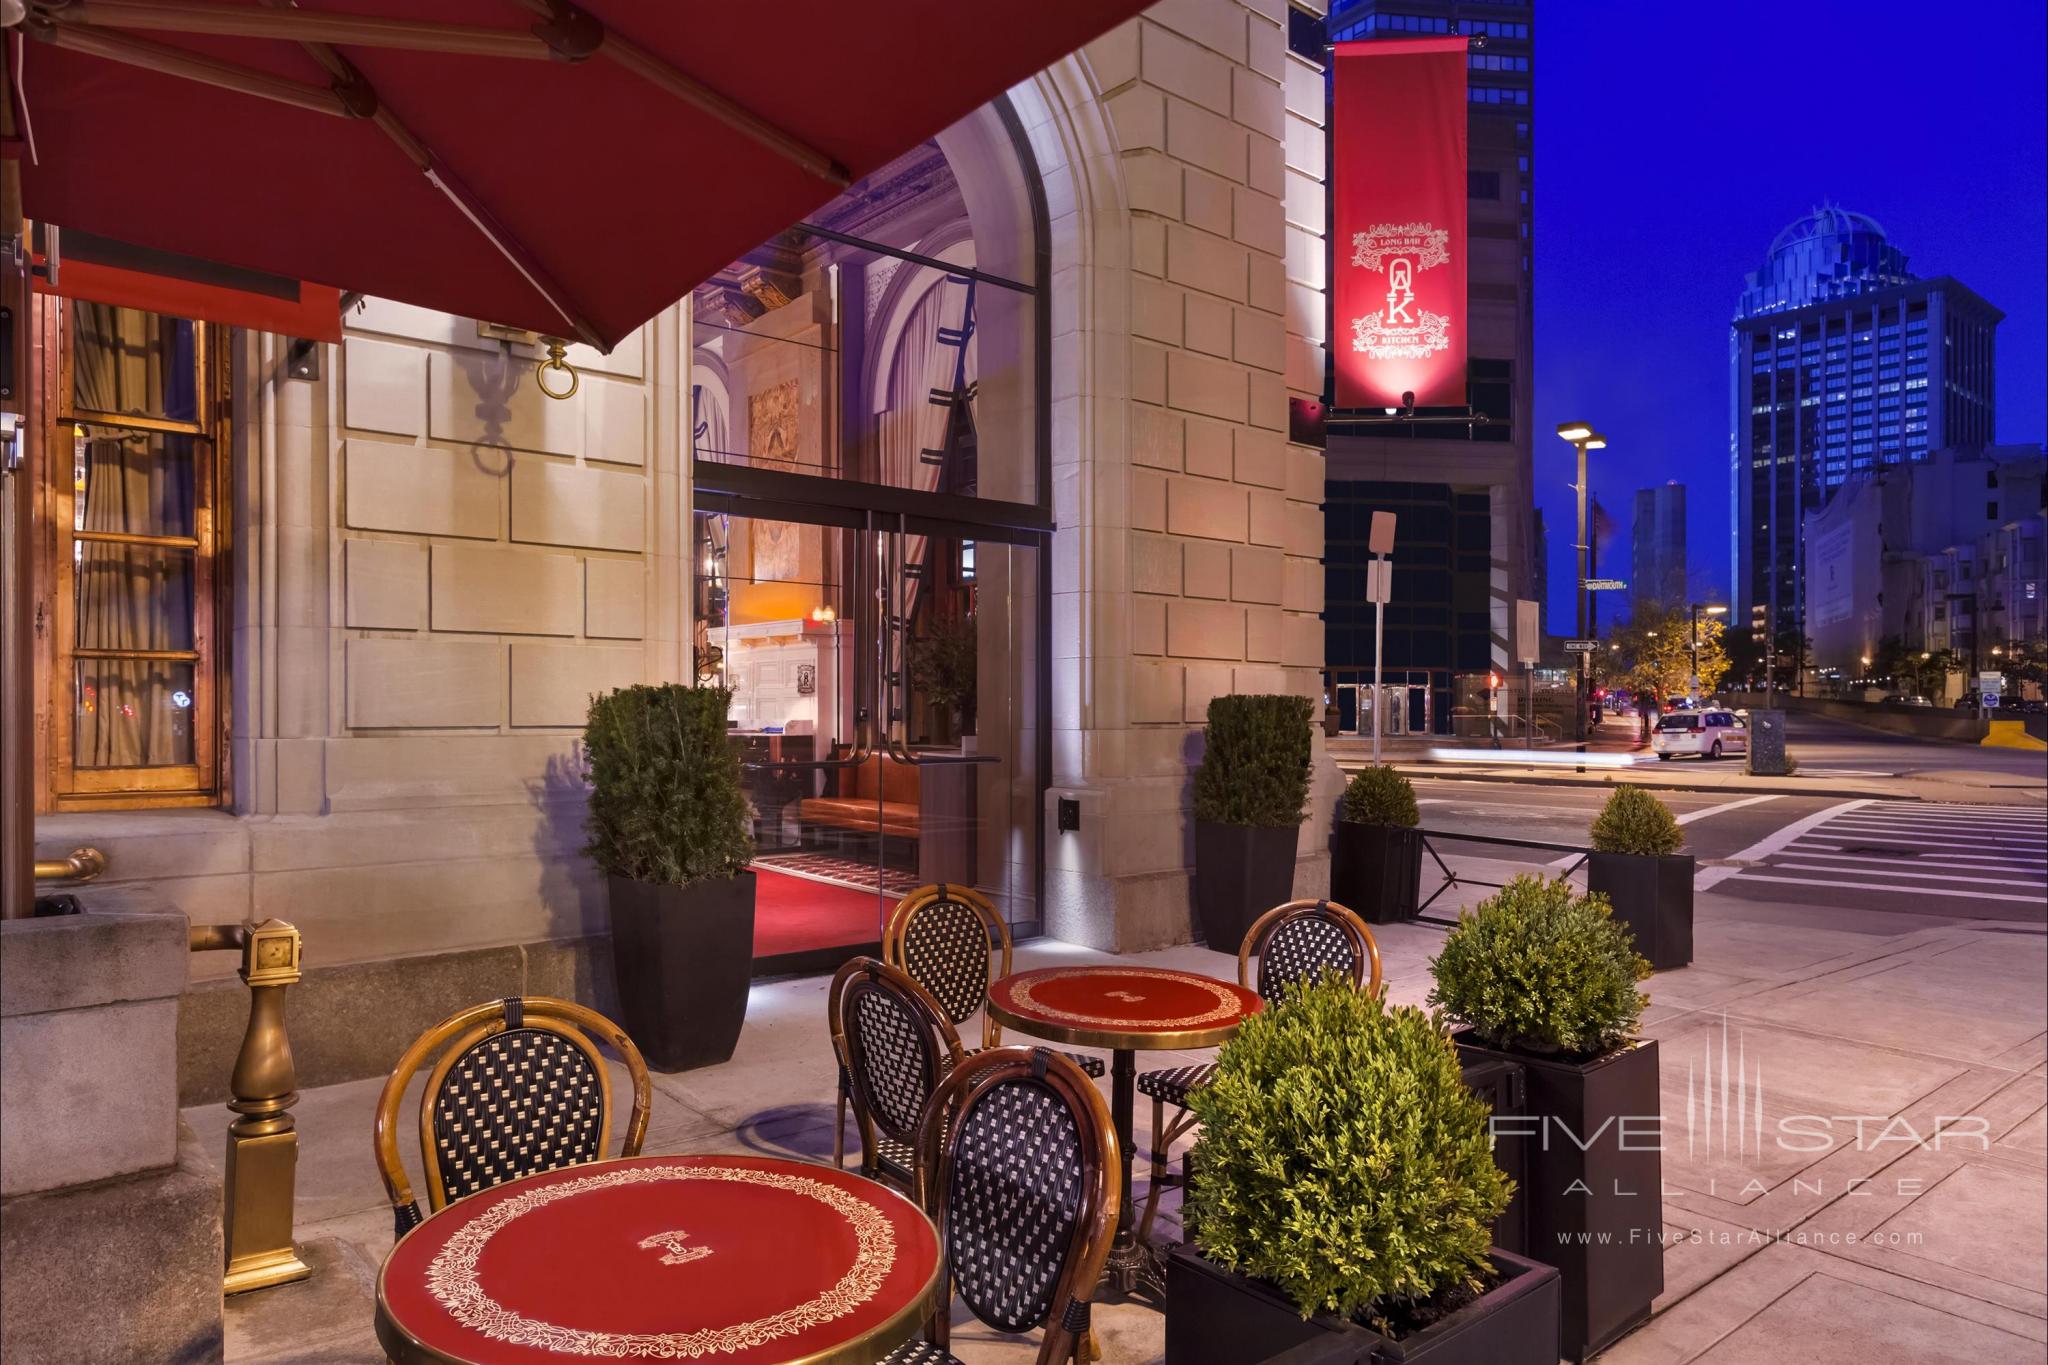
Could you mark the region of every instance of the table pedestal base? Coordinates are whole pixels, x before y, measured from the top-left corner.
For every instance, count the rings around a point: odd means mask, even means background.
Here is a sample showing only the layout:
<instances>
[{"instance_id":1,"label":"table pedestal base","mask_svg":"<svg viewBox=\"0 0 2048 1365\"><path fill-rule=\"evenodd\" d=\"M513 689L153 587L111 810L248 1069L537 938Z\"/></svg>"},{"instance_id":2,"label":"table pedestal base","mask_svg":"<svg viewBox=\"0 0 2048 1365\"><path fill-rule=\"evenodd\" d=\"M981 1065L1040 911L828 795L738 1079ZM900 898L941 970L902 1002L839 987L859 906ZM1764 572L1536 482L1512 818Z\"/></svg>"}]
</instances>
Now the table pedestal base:
<instances>
[{"instance_id":1,"label":"table pedestal base","mask_svg":"<svg viewBox=\"0 0 2048 1365\"><path fill-rule=\"evenodd\" d=\"M1165 1302L1165 1261L1162 1252L1150 1244L1133 1240L1128 1245L1121 1242L1113 1246L1105 1262L1102 1283L1103 1290L1123 1298L1143 1298L1162 1308Z\"/></svg>"}]
</instances>

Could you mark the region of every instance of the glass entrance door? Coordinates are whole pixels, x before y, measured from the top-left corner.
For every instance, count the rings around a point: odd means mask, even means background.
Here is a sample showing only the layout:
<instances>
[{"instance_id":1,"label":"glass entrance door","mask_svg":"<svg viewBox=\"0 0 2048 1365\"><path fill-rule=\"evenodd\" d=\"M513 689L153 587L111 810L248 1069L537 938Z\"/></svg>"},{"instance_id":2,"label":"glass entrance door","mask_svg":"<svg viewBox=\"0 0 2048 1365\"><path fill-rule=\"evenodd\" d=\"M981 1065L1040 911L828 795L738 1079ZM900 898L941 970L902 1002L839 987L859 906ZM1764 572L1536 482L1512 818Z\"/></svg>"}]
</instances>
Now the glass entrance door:
<instances>
[{"instance_id":1,"label":"glass entrance door","mask_svg":"<svg viewBox=\"0 0 2048 1365\"><path fill-rule=\"evenodd\" d=\"M1040 786L1037 752L1038 548L994 543L868 512L849 519L843 509L777 506L775 516L704 510L696 515L695 665L699 681L731 688L730 726L752 810L757 879L756 968L758 974L820 970L859 952L876 952L887 916L902 897L921 885L944 882L981 889L1017 932L1034 932L1038 921L1035 857Z\"/></svg>"}]
</instances>

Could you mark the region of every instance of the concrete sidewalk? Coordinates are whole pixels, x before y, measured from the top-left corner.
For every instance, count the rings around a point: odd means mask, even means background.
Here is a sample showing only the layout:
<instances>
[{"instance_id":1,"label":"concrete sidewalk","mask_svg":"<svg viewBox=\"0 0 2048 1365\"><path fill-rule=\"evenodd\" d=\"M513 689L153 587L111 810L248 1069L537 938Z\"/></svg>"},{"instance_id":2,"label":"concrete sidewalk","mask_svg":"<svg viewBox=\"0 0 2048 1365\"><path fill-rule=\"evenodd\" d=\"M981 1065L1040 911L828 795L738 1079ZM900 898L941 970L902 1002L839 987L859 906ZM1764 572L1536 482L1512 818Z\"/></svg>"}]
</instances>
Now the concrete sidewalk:
<instances>
[{"instance_id":1,"label":"concrete sidewalk","mask_svg":"<svg viewBox=\"0 0 2048 1365\"><path fill-rule=\"evenodd\" d=\"M2038 930L1723 897L1708 890L1698 897L1695 966L1652 978L1645 1032L1661 1042L1664 1099L1666 1291L1652 1320L1602 1358L1618 1365L1775 1362L2038 1362L2048 1341L2048 1167L2044 1167L2044 1029L2048 1029L2048 937ZM370 1331L375 1271L392 1242L391 1222L371 1157L371 1116L380 1083L370 1080L309 1091L300 1104L299 1234L317 1273L311 1282L229 1300L228 1361L299 1364L382 1360ZM648 1152L759 1151L829 1160L835 1075L824 1024L825 977L760 984L737 1056L724 1066L658 1078ZM1772 1125L1803 1115L1832 1116L1825 1150L1793 1150L1687 1124L1689 1089L1726 1052L1755 1082L1754 1108ZM1107 1365L1155 1365L1163 1359L1163 1317L1140 1304L1104 1306L1095 1317ZM1421 1004L1442 929L1407 923L1378 929L1392 999ZM1031 1361L1036 1341L1001 1339L957 1312L953 1350L970 1365ZM1231 976L1231 958L1190 945L1131 959ZM1050 942L1021 947L1020 967L1091 959L1100 955ZM229 1116L223 1108L186 1111L208 1151L218 1153ZM1162 1233L1177 1237L1177 1197L1168 1196ZM1172 1066L1182 1054L1146 1055L1142 1067ZM1140 1150L1148 1140L1149 1105L1139 1105ZM1933 1145L1938 1127L1959 1135Z\"/></svg>"}]
</instances>

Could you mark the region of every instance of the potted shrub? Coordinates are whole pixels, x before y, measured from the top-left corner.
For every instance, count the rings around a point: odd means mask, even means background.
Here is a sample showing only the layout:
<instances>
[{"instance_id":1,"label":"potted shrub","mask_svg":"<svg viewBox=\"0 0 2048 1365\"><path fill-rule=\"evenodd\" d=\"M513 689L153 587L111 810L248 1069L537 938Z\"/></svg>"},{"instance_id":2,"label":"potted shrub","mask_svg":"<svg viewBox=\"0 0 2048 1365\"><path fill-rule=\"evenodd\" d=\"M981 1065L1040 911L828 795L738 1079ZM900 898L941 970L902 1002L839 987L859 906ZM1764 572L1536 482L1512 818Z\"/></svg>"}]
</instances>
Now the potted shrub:
<instances>
[{"instance_id":1,"label":"potted shrub","mask_svg":"<svg viewBox=\"0 0 2048 1365\"><path fill-rule=\"evenodd\" d=\"M1588 892L1605 896L1612 905L1614 918L1634 932L1637 948L1657 972L1687 966L1693 956L1693 912L1694 856L1682 853L1683 834L1669 808L1645 788L1626 784L1616 789L1590 827L1592 849L1587 862Z\"/></svg>"},{"instance_id":2,"label":"potted shrub","mask_svg":"<svg viewBox=\"0 0 2048 1365\"><path fill-rule=\"evenodd\" d=\"M1489 1226L1508 1203L1511 1187L1492 1159L1486 1104L1468 1090L1440 1021L1413 1006L1390 1006L1332 973L1248 1020L1218 1056L1216 1074L1189 1099L1202 1124L1184 1215L1190 1239L1170 1252L1167 1273L1166 1365L1244 1365L1322 1335L1356 1335L1363 1358L1447 1365L1555 1365L1558 1336L1557 1276L1553 1269L1490 1247Z\"/></svg>"},{"instance_id":3,"label":"potted shrub","mask_svg":"<svg viewBox=\"0 0 2048 1365\"><path fill-rule=\"evenodd\" d=\"M587 851L608 878L615 972L622 1022L652 1067L670 1072L722 1062L731 1056L743 1024L751 978L755 892L748 808L735 755L727 739L728 688L669 685L627 687L591 701L584 739L585 772L590 786Z\"/></svg>"},{"instance_id":4,"label":"potted shrub","mask_svg":"<svg viewBox=\"0 0 2048 1365\"><path fill-rule=\"evenodd\" d=\"M1234 695L1214 698L1208 706L1205 751L1194 778L1195 856L1194 893L1199 926L1210 949L1234 953L1255 917L1292 898L1297 846L1308 797L1311 755L1310 701L1302 696Z\"/></svg>"},{"instance_id":5,"label":"potted shrub","mask_svg":"<svg viewBox=\"0 0 2048 1365\"><path fill-rule=\"evenodd\" d=\"M1416 913L1423 849L1417 801L1410 780L1389 766L1371 766L1353 775L1344 792L1332 847L1332 898L1374 924L1409 919Z\"/></svg>"},{"instance_id":6,"label":"potted shrub","mask_svg":"<svg viewBox=\"0 0 2048 1365\"><path fill-rule=\"evenodd\" d=\"M910 647L910 671L912 682L925 699L947 717L964 750L974 749L978 692L977 618L972 610L961 617L941 620L928 635L914 640Z\"/></svg>"},{"instance_id":7,"label":"potted shrub","mask_svg":"<svg viewBox=\"0 0 2048 1365\"><path fill-rule=\"evenodd\" d=\"M1461 917L1431 965L1435 980L1429 999L1468 1026L1455 1040L1467 1061L1511 1057L1524 1067L1526 1185L1522 1190L1530 1254L1557 1266L1562 1276L1564 1356L1580 1361L1645 1320L1664 1282L1661 1236L1661 1111L1656 1043L1633 1036L1646 1000L1637 985L1650 971L1602 896L1578 894L1567 880L1522 876Z\"/></svg>"}]
</instances>

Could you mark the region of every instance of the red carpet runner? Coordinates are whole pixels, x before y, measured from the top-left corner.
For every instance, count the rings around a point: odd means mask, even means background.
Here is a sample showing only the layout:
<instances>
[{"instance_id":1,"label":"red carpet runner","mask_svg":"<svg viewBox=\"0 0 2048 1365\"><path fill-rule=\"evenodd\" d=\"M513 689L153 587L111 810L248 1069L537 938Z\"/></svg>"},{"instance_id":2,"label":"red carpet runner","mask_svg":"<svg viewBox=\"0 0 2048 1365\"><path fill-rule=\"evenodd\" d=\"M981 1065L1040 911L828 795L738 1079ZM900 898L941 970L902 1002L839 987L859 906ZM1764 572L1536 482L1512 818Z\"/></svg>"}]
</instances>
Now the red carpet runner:
<instances>
[{"instance_id":1,"label":"red carpet runner","mask_svg":"<svg viewBox=\"0 0 2048 1365\"><path fill-rule=\"evenodd\" d=\"M757 863L754 956L760 958L879 941L882 918L895 900L885 902L874 893L778 873Z\"/></svg>"}]
</instances>

